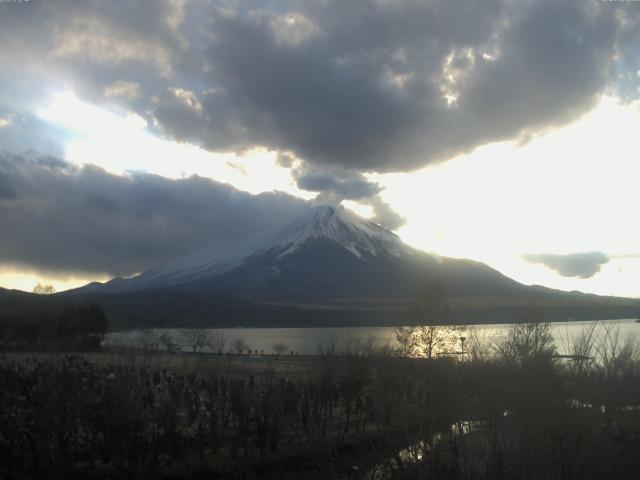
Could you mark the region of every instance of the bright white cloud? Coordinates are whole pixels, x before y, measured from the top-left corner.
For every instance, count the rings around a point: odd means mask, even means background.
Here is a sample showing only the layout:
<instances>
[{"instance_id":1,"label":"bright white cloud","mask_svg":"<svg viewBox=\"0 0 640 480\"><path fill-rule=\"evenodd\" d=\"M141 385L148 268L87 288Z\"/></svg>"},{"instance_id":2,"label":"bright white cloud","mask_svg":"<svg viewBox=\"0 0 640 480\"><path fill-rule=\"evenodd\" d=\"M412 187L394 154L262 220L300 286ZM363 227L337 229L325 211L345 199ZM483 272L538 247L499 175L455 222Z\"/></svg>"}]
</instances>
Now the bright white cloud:
<instances>
[{"instance_id":1,"label":"bright white cloud","mask_svg":"<svg viewBox=\"0 0 640 480\"><path fill-rule=\"evenodd\" d=\"M73 133L66 145L66 159L77 164L96 164L110 172L120 174L130 171L144 171L170 178L184 178L195 174L229 184L241 190L256 194L268 191L278 190L307 199L313 198L315 194L298 189L289 169L280 166L277 162L277 152L256 148L240 154L228 153L213 153L189 144L161 139L148 131L146 121L138 115L109 111L82 101L67 91L55 97L52 102L39 112L40 117ZM189 92L181 91L181 95L190 100Z\"/></svg>"}]
</instances>

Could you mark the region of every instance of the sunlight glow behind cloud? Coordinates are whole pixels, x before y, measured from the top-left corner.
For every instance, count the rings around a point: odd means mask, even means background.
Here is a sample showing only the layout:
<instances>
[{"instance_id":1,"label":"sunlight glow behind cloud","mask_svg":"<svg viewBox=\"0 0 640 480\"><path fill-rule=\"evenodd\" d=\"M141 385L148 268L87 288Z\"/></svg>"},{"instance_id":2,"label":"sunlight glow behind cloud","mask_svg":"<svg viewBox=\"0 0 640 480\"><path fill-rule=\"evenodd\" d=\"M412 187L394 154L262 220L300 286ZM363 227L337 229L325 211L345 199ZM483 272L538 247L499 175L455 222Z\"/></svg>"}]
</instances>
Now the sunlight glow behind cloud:
<instances>
[{"instance_id":1,"label":"sunlight glow behind cloud","mask_svg":"<svg viewBox=\"0 0 640 480\"><path fill-rule=\"evenodd\" d=\"M419 248L442 255L480 260L521 282L569 290L575 289L594 293L640 296L640 257L640 228L634 218L637 202L637 181L640 172L635 153L640 151L640 141L636 134L640 118L640 103L621 104L611 97L603 97L594 110L570 125L538 135L525 142L517 141L488 144L444 163L410 173L370 174L366 178L383 186L382 199L409 221L397 231L405 241ZM162 139L149 131L146 121L137 115L108 110L83 102L71 93L62 93L38 113L42 118L70 132L66 150L67 159L78 164L96 164L116 174L140 170L172 178L180 178L195 174L228 183L251 194L277 189L309 200L316 194L297 188L290 169L276 163L277 153L258 148L241 155L209 152L192 145ZM534 253L566 254L600 250L614 258L590 279L567 278L542 265L528 262L522 256ZM367 218L373 215L372 207L345 200L344 205ZM17 276L13 286L26 283L25 276ZM66 279L59 287L80 285Z\"/></svg>"},{"instance_id":2,"label":"sunlight glow behind cloud","mask_svg":"<svg viewBox=\"0 0 640 480\"><path fill-rule=\"evenodd\" d=\"M0 264L0 287L31 292L34 286L39 282L44 285L52 285L57 292L80 287L96 280L102 282L109 280L108 276L89 277L80 275L76 276L57 276L34 270L27 268L4 267Z\"/></svg>"},{"instance_id":3,"label":"sunlight glow behind cloud","mask_svg":"<svg viewBox=\"0 0 640 480\"><path fill-rule=\"evenodd\" d=\"M545 267L528 263L520 257L528 253L548 253L565 254L598 250L614 256L636 254L640 249L640 227L636 221L640 172L637 157L640 145L637 129L640 122L640 102L624 105L609 97L604 97L593 111L571 125L540 135L521 145L516 142L505 142L486 145L441 165L429 167L410 174L369 175L371 179L386 187L381 197L409 221L398 232L409 244L444 255L481 260L520 281L565 289L578 289L601 294L640 295L640 264L631 257L618 259L603 267L601 272L589 279L565 278Z\"/></svg>"},{"instance_id":4,"label":"sunlight glow behind cloud","mask_svg":"<svg viewBox=\"0 0 640 480\"><path fill-rule=\"evenodd\" d=\"M278 190L307 199L313 198L316 194L298 189L289 169L279 166L276 161L278 153L257 147L240 155L232 153L212 153L193 145L163 139L149 132L147 122L138 115L109 111L82 101L71 92L58 94L39 114L41 118L64 128L73 133L66 146L66 159L76 164L95 164L113 173L121 174L134 171L143 171L171 178L182 178L195 175L211 178L221 182L228 183L241 190L256 194L268 191Z\"/></svg>"}]
</instances>

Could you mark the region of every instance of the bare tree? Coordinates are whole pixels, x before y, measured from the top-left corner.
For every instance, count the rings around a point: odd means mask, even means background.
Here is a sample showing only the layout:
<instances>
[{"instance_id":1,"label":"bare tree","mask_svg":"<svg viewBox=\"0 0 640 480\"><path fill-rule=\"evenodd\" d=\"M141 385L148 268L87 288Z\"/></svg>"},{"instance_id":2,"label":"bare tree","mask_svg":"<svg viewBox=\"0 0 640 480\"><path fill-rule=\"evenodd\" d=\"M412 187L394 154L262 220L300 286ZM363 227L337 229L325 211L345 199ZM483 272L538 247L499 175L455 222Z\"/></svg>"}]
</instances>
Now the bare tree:
<instances>
[{"instance_id":1,"label":"bare tree","mask_svg":"<svg viewBox=\"0 0 640 480\"><path fill-rule=\"evenodd\" d=\"M226 344L226 340L223 334L217 330L212 333L210 340L210 345L213 351L219 353L223 353Z\"/></svg>"},{"instance_id":2,"label":"bare tree","mask_svg":"<svg viewBox=\"0 0 640 480\"><path fill-rule=\"evenodd\" d=\"M622 376L625 372L629 372L638 356L638 346L633 338L629 337L625 338L621 338L619 325L615 324L604 324L600 333L598 342L595 349L599 366L606 377L611 378Z\"/></svg>"},{"instance_id":3,"label":"bare tree","mask_svg":"<svg viewBox=\"0 0 640 480\"><path fill-rule=\"evenodd\" d=\"M237 338L232 341L230 346L233 351L238 354L241 354L249 349L249 346L245 340L240 338Z\"/></svg>"},{"instance_id":4,"label":"bare tree","mask_svg":"<svg viewBox=\"0 0 640 480\"><path fill-rule=\"evenodd\" d=\"M430 285L418 299L413 304L411 310L417 321L418 325L417 331L419 352L423 356L430 359L439 353L446 352L456 344L463 329L450 323L446 317L450 309L447 292L442 285Z\"/></svg>"},{"instance_id":5,"label":"bare tree","mask_svg":"<svg viewBox=\"0 0 640 480\"><path fill-rule=\"evenodd\" d=\"M550 359L555 350L555 346L549 323L535 321L537 317L533 312L525 323L516 323L511 326L505 337L497 342L495 346L496 354L499 359L508 364L522 366L534 359Z\"/></svg>"},{"instance_id":6,"label":"bare tree","mask_svg":"<svg viewBox=\"0 0 640 480\"><path fill-rule=\"evenodd\" d=\"M158 351L161 345L160 337L155 333L149 330L144 330L139 334L137 339L137 343L142 349L150 351Z\"/></svg>"},{"instance_id":7,"label":"bare tree","mask_svg":"<svg viewBox=\"0 0 640 480\"><path fill-rule=\"evenodd\" d=\"M55 288L51 285L44 285L39 282L33 287L32 293L39 294L52 294L56 292Z\"/></svg>"},{"instance_id":8,"label":"bare tree","mask_svg":"<svg viewBox=\"0 0 640 480\"><path fill-rule=\"evenodd\" d=\"M492 342L487 338L487 334L485 329L472 328L468 328L468 335L466 343L467 347L463 353L473 362L483 363L490 360L493 352L492 349Z\"/></svg>"},{"instance_id":9,"label":"bare tree","mask_svg":"<svg viewBox=\"0 0 640 480\"><path fill-rule=\"evenodd\" d=\"M275 344L271 345L271 349L276 355L277 356L285 354L289 349L288 345L284 343L273 343Z\"/></svg>"},{"instance_id":10,"label":"bare tree","mask_svg":"<svg viewBox=\"0 0 640 480\"><path fill-rule=\"evenodd\" d=\"M447 352L455 346L464 328L453 324L448 320L447 315L449 308L448 297L445 289L440 285L430 285L423 293L410 307L413 325L409 326L397 327L393 330L400 348L400 353L404 356L422 356L430 359L440 353Z\"/></svg>"},{"instance_id":11,"label":"bare tree","mask_svg":"<svg viewBox=\"0 0 640 480\"><path fill-rule=\"evenodd\" d=\"M181 329L181 336L185 339L185 343L191 347L194 354L195 353L202 350L206 347L210 346L210 343L208 339L207 331L203 329Z\"/></svg>"},{"instance_id":12,"label":"bare tree","mask_svg":"<svg viewBox=\"0 0 640 480\"><path fill-rule=\"evenodd\" d=\"M399 354L404 357L411 357L415 356L418 343L416 328L415 326L398 326L394 328L394 332L399 348Z\"/></svg>"},{"instance_id":13,"label":"bare tree","mask_svg":"<svg viewBox=\"0 0 640 480\"><path fill-rule=\"evenodd\" d=\"M599 323L596 321L588 324L588 326L584 327L581 333L567 340L569 347L569 352L573 357L572 362L568 364L570 369L577 378L581 378L589 372L595 365L594 359L596 351L596 343Z\"/></svg>"},{"instance_id":14,"label":"bare tree","mask_svg":"<svg viewBox=\"0 0 640 480\"><path fill-rule=\"evenodd\" d=\"M177 344L176 344L168 333L163 333L158 338L159 342L166 351L169 352L175 351L177 347Z\"/></svg>"}]
</instances>

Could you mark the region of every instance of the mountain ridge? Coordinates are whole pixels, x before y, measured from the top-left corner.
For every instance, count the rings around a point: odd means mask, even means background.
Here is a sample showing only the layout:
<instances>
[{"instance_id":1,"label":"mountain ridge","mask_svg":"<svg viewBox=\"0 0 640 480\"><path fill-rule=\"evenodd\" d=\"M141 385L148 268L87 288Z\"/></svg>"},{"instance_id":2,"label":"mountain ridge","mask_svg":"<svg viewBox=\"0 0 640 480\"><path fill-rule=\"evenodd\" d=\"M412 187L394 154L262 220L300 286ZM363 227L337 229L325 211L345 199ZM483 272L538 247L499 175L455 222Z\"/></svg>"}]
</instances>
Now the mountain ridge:
<instances>
[{"instance_id":1,"label":"mountain ridge","mask_svg":"<svg viewBox=\"0 0 640 480\"><path fill-rule=\"evenodd\" d=\"M413 264L419 264L423 271L429 270L435 273L430 281L442 283L461 283L448 277L478 276L480 270L513 289L523 286L482 263L470 260L441 257L415 249L403 243L400 237L377 224L360 218L341 207L321 206L283 228L263 233L226 250L207 249L179 258L129 279L116 278L104 284L94 283L76 290L119 293L159 288L193 288L206 291L208 285L214 290L229 290L224 285L237 285L235 295L245 296L240 290L256 283L273 284L287 273L292 276L292 264L297 270L298 282L307 283L309 279L322 277L331 272L352 278L353 283L372 282L370 275L401 277L400 268L408 274L407 281L421 282ZM351 275L346 268L347 263L355 271L366 271L369 275L358 278L358 274ZM340 295L350 293L349 285L341 285L348 290L342 292L337 289L334 293ZM336 283L343 283L340 278L335 278ZM311 284L309 295L313 296ZM401 287L401 282L392 288Z\"/></svg>"},{"instance_id":2,"label":"mountain ridge","mask_svg":"<svg viewBox=\"0 0 640 480\"><path fill-rule=\"evenodd\" d=\"M316 208L287 226L248 239L224 251L206 248L147 271L133 278L115 278L104 284L97 283L59 294L80 301L95 301L102 304L117 328L163 326L317 326L394 325L409 322L408 305L431 284L442 284L447 291L452 307L450 320L462 323L501 323L519 320L532 306L540 306L545 320L573 318L631 318L640 305L638 301L554 290L543 286L527 286L507 277L489 266L472 260L441 257L418 250L403 243L399 236L372 222L362 219L340 207L325 206Z\"/></svg>"}]
</instances>

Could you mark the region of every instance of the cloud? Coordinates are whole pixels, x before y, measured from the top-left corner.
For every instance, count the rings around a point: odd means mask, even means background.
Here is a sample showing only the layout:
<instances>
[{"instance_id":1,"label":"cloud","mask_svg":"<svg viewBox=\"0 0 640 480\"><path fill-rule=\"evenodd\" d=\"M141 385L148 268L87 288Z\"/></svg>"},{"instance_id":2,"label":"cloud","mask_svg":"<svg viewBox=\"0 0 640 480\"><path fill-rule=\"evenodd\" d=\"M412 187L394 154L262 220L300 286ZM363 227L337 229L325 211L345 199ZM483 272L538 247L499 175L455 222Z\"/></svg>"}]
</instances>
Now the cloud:
<instances>
[{"instance_id":1,"label":"cloud","mask_svg":"<svg viewBox=\"0 0 640 480\"><path fill-rule=\"evenodd\" d=\"M328 198L332 198L338 201L345 199L352 200L359 200L368 199L376 196L381 191L381 187L377 184L369 181L359 172L340 168L319 168L304 164L297 168L293 169L292 173L298 187L304 190L321 193Z\"/></svg>"},{"instance_id":2,"label":"cloud","mask_svg":"<svg viewBox=\"0 0 640 480\"><path fill-rule=\"evenodd\" d=\"M140 85L134 82L129 82L117 81L112 84L105 87L104 92L105 97L122 98L129 101L137 99L141 96L141 89Z\"/></svg>"},{"instance_id":3,"label":"cloud","mask_svg":"<svg viewBox=\"0 0 640 480\"><path fill-rule=\"evenodd\" d=\"M596 251L595 252L577 253L564 255L546 254L532 254L523 256L529 263L537 263L542 264L554 270L565 277L578 277L583 279L590 278L600 271L602 265L606 264L611 260L604 253Z\"/></svg>"},{"instance_id":4,"label":"cloud","mask_svg":"<svg viewBox=\"0 0 640 480\"><path fill-rule=\"evenodd\" d=\"M238 7L232 15L210 15L215 34L204 50L206 70L192 72L210 89L195 93L204 109L195 115L184 105L170 114L158 104L156 118L164 131L178 139L192 140L194 132L206 148L236 150L258 145L294 151L297 156L313 163L382 171L410 169L447 158L490 141L513 138L571 120L591 108L612 77L618 26L613 10L582 2L533 2L528 5L494 2L471 5L452 2L372 2L366 16L360 8L335 3L296 5L305 24L313 24L313 33L294 46L280 41L280 30L273 31L278 12ZM186 136L183 130L187 113L195 123Z\"/></svg>"},{"instance_id":5,"label":"cloud","mask_svg":"<svg viewBox=\"0 0 640 480\"><path fill-rule=\"evenodd\" d=\"M67 133L62 129L48 123L30 114L24 114L17 117L11 117L11 123L0 129L0 149L21 152L32 150L58 155L62 155L64 150L63 143Z\"/></svg>"},{"instance_id":6,"label":"cloud","mask_svg":"<svg viewBox=\"0 0 640 480\"><path fill-rule=\"evenodd\" d=\"M390 230L395 230L402 226L406 221L406 219L393 210L390 206L381 200L380 197L375 197L368 202L374 208L374 215L371 220Z\"/></svg>"},{"instance_id":7,"label":"cloud","mask_svg":"<svg viewBox=\"0 0 640 480\"><path fill-rule=\"evenodd\" d=\"M593 0L514 2L503 0L468 2L447 0L398 2L373 0L356 3L337 1L232 2L172 1L113 2L61 0L57 2L29 2L28 9L0 3L0 61L7 66L3 75L17 84L24 79L69 86L94 102L117 103L151 119L161 134L217 151L243 151L256 146L289 152L309 163L362 171L406 171L443 160L487 142L520 138L572 120L590 109L600 95L616 86L637 64L638 8Z\"/></svg>"},{"instance_id":8,"label":"cloud","mask_svg":"<svg viewBox=\"0 0 640 480\"><path fill-rule=\"evenodd\" d=\"M89 101L127 106L131 110L148 108L151 96L156 95L173 74L186 44L177 32L175 19L179 17L182 2L171 0L108 2L100 0L60 0L55 2L36 1L26 2L0 2L0 63L4 66L0 72L0 111L7 109L19 115L32 115L43 106L53 94L71 88ZM42 125L34 125L29 128L15 129L24 144ZM146 94L137 95L136 84ZM41 144L33 146L47 152ZM11 147L2 143L5 148Z\"/></svg>"},{"instance_id":9,"label":"cloud","mask_svg":"<svg viewBox=\"0 0 640 480\"><path fill-rule=\"evenodd\" d=\"M283 225L300 215L309 205L286 194L268 193L254 196L234 189L228 185L197 177L175 180L147 174L114 175L94 166L76 167L55 157L32 154L18 155L0 151L0 264L12 266L26 266L40 270L61 273L127 275L139 272L206 246L225 247L272 226Z\"/></svg>"},{"instance_id":10,"label":"cloud","mask_svg":"<svg viewBox=\"0 0 640 480\"><path fill-rule=\"evenodd\" d=\"M382 201L379 195L383 189L380 185L367 179L363 174L356 170L337 167L318 167L306 162L298 162L297 166L293 167L295 161L287 154L279 156L279 163L290 167L298 188L318 193L316 201L320 203L338 204L344 200L356 201L360 204L372 206L374 214L371 220L391 230L395 230L405 223L405 219L391 209L389 205Z\"/></svg>"}]
</instances>

